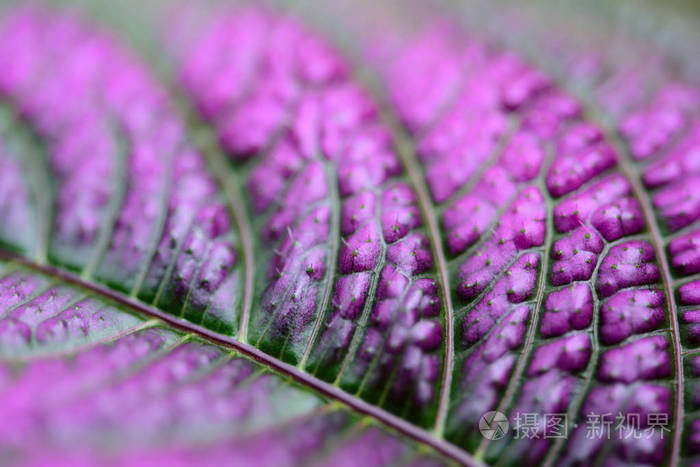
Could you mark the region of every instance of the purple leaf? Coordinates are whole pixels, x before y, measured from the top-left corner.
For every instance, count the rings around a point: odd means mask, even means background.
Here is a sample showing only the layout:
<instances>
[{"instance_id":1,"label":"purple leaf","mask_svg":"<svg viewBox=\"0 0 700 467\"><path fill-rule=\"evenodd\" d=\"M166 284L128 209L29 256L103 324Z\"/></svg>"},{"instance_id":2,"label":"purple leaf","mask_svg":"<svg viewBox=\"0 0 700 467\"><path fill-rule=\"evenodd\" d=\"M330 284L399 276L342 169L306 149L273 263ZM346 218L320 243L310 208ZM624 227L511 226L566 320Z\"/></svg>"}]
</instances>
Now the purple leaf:
<instances>
[{"instance_id":1,"label":"purple leaf","mask_svg":"<svg viewBox=\"0 0 700 467\"><path fill-rule=\"evenodd\" d=\"M30 4L4 8L0 17L0 384L0 456L14 464L348 464L641 464L698 462L700 454L700 280L700 234L698 88L674 63L635 39L611 49L612 32L532 5L530 16L517 11L445 6L443 11L472 25L423 11L424 6L353 6L341 25L328 12L343 10L342 1L296 17L266 5L153 5L146 8L101 6L93 18L73 8ZM483 427L488 412L500 411L510 426L495 439ZM323 17L327 35L313 29L302 16ZM596 420L608 434L590 434Z\"/></svg>"}]
</instances>

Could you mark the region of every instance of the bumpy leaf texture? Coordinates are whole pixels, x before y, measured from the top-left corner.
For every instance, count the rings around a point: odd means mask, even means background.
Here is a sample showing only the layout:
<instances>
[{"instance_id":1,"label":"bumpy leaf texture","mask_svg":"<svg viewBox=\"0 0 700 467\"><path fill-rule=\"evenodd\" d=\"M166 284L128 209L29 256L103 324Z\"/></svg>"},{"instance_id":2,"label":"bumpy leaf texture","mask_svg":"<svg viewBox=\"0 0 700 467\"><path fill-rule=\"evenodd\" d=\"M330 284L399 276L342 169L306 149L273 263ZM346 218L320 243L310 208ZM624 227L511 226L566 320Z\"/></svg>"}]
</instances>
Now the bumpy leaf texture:
<instances>
[{"instance_id":1,"label":"bumpy leaf texture","mask_svg":"<svg viewBox=\"0 0 700 467\"><path fill-rule=\"evenodd\" d=\"M689 464L700 462L700 100L697 83L645 43L604 34L594 28L573 31L544 9L472 12L493 29L443 20L407 23L395 9L359 8L339 31L323 34L282 8L259 5L159 5L128 29L136 9L102 6L102 16L75 8L31 4L6 7L0 17L0 274L0 458L11 464L307 464L352 465L477 463L566 465ZM480 417L493 409L504 413L512 426L502 439L489 440L479 432ZM543 414L563 415L567 436L560 436ZM610 430L610 436L591 436L591 418ZM349 45L343 53L333 40L344 35Z\"/></svg>"}]
</instances>

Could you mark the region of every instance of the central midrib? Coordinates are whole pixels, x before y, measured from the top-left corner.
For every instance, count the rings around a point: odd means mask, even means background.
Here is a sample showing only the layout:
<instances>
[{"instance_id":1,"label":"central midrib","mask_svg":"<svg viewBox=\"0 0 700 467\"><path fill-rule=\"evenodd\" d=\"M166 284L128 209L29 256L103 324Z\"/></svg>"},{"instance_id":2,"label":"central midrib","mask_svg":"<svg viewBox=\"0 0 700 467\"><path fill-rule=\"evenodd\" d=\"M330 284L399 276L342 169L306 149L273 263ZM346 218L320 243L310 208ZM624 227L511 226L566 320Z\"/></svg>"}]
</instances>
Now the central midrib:
<instances>
[{"instance_id":1,"label":"central midrib","mask_svg":"<svg viewBox=\"0 0 700 467\"><path fill-rule=\"evenodd\" d=\"M371 417L379 423L434 450L452 461L465 465L484 465L474 460L470 454L451 443L381 408L350 394L339 388L297 368L281 361L248 344L229 336L225 336L167 313L100 284L85 281L79 276L51 265L41 264L0 248L0 258L17 263L42 274L61 280L89 291L106 299L112 300L136 313L159 320L172 327L197 336L207 342L234 350L273 371L292 379L304 387L328 398L338 401L359 414Z\"/></svg>"}]
</instances>

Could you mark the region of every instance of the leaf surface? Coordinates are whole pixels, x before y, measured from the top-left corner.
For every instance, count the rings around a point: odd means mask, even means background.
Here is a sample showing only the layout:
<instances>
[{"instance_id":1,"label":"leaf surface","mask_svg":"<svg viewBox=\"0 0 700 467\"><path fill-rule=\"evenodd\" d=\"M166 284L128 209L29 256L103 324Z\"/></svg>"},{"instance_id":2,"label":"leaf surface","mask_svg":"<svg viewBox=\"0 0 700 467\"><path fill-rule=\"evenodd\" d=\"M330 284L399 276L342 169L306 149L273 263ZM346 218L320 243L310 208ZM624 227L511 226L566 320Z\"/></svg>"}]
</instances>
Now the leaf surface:
<instances>
[{"instance_id":1,"label":"leaf surface","mask_svg":"<svg viewBox=\"0 0 700 467\"><path fill-rule=\"evenodd\" d=\"M407 29L399 19L382 34L359 38L352 47L372 77L368 78L331 41L292 15L263 6L194 6L164 17L161 44L149 37L149 51L162 47L168 56L163 79L138 56L107 29L73 11L33 5L6 10L0 26L0 148L0 240L5 261L0 282L0 356L3 361L3 419L26 420L19 432L9 427L0 449L19 462L175 461L213 463L231 457L271 464L365 462L560 463L692 463L698 454L698 295L700 202L696 198L698 89L659 62L642 68L643 53L618 64L613 54L599 56L596 69L579 50L587 43L569 39L567 61L554 66L528 61L528 47L492 45L493 31L474 36L450 20ZM481 416L493 409L504 413L512 426L503 439L487 440L478 429ZM548 51L564 40L555 29L527 42ZM592 416L611 426L612 437L589 437ZM558 436L544 414L566 417L567 437ZM536 21L516 23L512 37L528 36Z\"/></svg>"}]
</instances>

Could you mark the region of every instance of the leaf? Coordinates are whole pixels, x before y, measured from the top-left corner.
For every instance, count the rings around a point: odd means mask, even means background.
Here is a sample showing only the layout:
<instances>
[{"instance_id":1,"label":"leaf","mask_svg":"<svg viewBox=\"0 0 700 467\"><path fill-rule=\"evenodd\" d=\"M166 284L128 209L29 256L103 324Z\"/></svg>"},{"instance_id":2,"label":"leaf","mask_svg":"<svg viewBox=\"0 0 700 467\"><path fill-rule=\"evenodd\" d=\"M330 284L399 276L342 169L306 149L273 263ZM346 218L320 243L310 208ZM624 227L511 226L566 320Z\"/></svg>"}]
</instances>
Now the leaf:
<instances>
[{"instance_id":1,"label":"leaf","mask_svg":"<svg viewBox=\"0 0 700 467\"><path fill-rule=\"evenodd\" d=\"M1 362L0 367L0 397L3 417L0 453L5 462L33 464L152 463L212 464L231 461L269 465L337 462L352 453L371 462L385 463L393 459L431 463L429 456L417 452L415 447L341 406L308 391L283 377L229 349L209 344L194 336L165 329L154 319L145 320L91 291L5 262L0 287L4 313L0 321Z\"/></svg>"},{"instance_id":2,"label":"leaf","mask_svg":"<svg viewBox=\"0 0 700 467\"><path fill-rule=\"evenodd\" d=\"M8 425L0 449L17 462L162 462L212 463L234 458L251 463L500 463L692 463L698 457L698 301L696 233L700 208L693 190L697 165L697 87L664 68L662 57L640 73L643 51L622 62L603 52L592 67L575 38L528 17L507 29L515 40L554 52L560 40L573 52L561 65L537 67L515 48L491 47L492 30L475 39L450 20L408 29L397 14L384 35L357 35L356 53L371 36L370 51L354 63L297 18L268 7L189 6L170 16L156 6L164 39L145 36L139 58L97 22L108 10L90 20L73 11L34 5L9 8L0 24L0 103L0 241L6 262L0 285L3 420L23 420L20 431ZM487 440L479 421L490 410L504 413L510 425L503 438ZM609 438L588 436L595 417L613 431ZM545 416L562 417L569 436L559 436ZM117 30L135 40L126 18L116 18ZM167 64L152 58L167 50ZM629 73L640 82L627 90Z\"/></svg>"}]
</instances>

